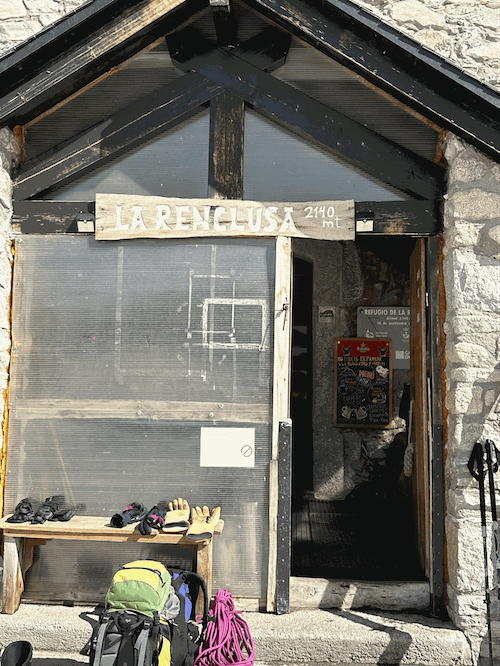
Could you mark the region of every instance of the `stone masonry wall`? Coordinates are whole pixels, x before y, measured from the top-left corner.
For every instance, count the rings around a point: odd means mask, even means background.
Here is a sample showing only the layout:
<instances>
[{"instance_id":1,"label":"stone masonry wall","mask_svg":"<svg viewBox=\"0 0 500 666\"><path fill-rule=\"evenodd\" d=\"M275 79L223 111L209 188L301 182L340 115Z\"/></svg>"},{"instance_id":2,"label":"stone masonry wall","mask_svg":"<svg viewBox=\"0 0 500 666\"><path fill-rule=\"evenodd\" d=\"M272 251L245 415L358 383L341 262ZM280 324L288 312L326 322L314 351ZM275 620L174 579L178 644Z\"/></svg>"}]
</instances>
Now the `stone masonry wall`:
<instances>
[{"instance_id":1,"label":"stone masonry wall","mask_svg":"<svg viewBox=\"0 0 500 666\"><path fill-rule=\"evenodd\" d=\"M34 35L72 11L92 0L1 0L0 5L0 56L4 55L6 52L34 36Z\"/></svg>"},{"instance_id":2,"label":"stone masonry wall","mask_svg":"<svg viewBox=\"0 0 500 666\"><path fill-rule=\"evenodd\" d=\"M446 483L449 611L452 619L468 635L477 654L487 655L484 591L484 573L477 485L467 471L467 461L474 442L488 438L500 444L500 167L450 134L445 145L445 156L448 163L448 192L446 196L443 264L446 300L446 406L449 411L446 471ZM499 0L359 0L358 4L479 80L500 91ZM11 272L11 169L17 160L18 146L11 132L3 128L0 132L0 387L4 392L7 386L9 355L9 311ZM0 0L0 55L4 54L89 0ZM497 619L498 609L494 603L494 636L497 643L500 637L500 623ZM4 402L0 393L0 409L3 414Z\"/></svg>"},{"instance_id":3,"label":"stone masonry wall","mask_svg":"<svg viewBox=\"0 0 500 666\"><path fill-rule=\"evenodd\" d=\"M449 134L445 144L445 155L448 165L448 188L445 204L445 239L443 268L446 297L446 405L448 416L447 460L445 474L447 511L446 524L449 582L448 586L449 610L454 623L465 631L475 648L486 658L489 648L485 633L485 575L478 487L478 482L471 477L467 464L474 442L492 439L500 448L500 167L470 146ZM491 594L492 604L493 634L496 656L500 657L500 631L498 597L494 589ZM489 576L491 585L497 589L496 563L489 559ZM487 523L491 529L491 516L488 508ZM488 542L492 548L493 540L489 531Z\"/></svg>"},{"instance_id":4,"label":"stone masonry wall","mask_svg":"<svg viewBox=\"0 0 500 666\"><path fill-rule=\"evenodd\" d=\"M473 77L500 90L500 0L359 0L355 3L379 17L386 23L399 30L428 49L438 54Z\"/></svg>"}]
</instances>

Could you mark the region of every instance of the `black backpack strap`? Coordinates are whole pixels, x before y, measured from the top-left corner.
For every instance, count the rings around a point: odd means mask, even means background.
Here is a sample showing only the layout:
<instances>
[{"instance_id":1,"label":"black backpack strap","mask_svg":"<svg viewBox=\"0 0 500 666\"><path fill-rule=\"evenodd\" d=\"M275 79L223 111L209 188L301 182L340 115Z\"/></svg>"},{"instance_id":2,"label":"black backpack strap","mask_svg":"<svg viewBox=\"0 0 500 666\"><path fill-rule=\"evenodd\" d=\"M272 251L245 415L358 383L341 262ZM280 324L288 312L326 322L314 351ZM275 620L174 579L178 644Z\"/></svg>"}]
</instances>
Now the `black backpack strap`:
<instances>
[{"instance_id":1,"label":"black backpack strap","mask_svg":"<svg viewBox=\"0 0 500 666\"><path fill-rule=\"evenodd\" d=\"M95 627L91 641L91 650L92 658L91 656L90 666L97 666L101 663L102 651L104 640L108 627L112 620L108 614L104 611L101 615L99 620L99 624Z\"/></svg>"},{"instance_id":2,"label":"black backpack strap","mask_svg":"<svg viewBox=\"0 0 500 666\"><path fill-rule=\"evenodd\" d=\"M205 631L208 622L209 612L209 603L207 586L203 577L195 572L186 572L186 579L193 604L191 620L196 618L196 604L199 592L201 589L203 596L203 612L202 623L203 631Z\"/></svg>"},{"instance_id":3,"label":"black backpack strap","mask_svg":"<svg viewBox=\"0 0 500 666\"><path fill-rule=\"evenodd\" d=\"M195 572L174 568L168 569L171 573L172 579L171 584L178 593L182 584L186 582L189 592L189 596L193 604L189 620L194 620L196 615L196 602L200 588L203 595L203 628L205 628L208 621L209 603L208 592L205 580L202 576ZM184 613L184 609L180 610ZM177 574L176 578L173 577Z\"/></svg>"},{"instance_id":4,"label":"black backpack strap","mask_svg":"<svg viewBox=\"0 0 500 666\"><path fill-rule=\"evenodd\" d=\"M155 648L158 640L158 626L154 621L144 620L143 626L134 646L138 653L137 662L130 662L134 664L137 663L137 666L150 666L146 664L146 658L148 642L152 641Z\"/></svg>"},{"instance_id":5,"label":"black backpack strap","mask_svg":"<svg viewBox=\"0 0 500 666\"><path fill-rule=\"evenodd\" d=\"M115 622L119 630L123 633L115 664L118 666L136 666L137 662L135 659L135 638L137 630L148 621L138 616L132 618L129 613L117 611ZM146 630L149 635L149 625ZM143 628L140 635L142 635Z\"/></svg>"}]
</instances>

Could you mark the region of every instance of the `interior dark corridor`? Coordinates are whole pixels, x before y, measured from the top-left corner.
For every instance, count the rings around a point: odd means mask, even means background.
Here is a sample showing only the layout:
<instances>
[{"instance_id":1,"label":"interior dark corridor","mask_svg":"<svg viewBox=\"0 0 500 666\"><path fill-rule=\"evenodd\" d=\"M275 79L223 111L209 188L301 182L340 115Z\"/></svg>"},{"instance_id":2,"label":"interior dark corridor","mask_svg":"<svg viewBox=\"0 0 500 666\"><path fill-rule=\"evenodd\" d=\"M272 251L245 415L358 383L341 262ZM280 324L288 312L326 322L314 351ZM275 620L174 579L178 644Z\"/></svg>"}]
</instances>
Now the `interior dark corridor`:
<instances>
[{"instance_id":1,"label":"interior dark corridor","mask_svg":"<svg viewBox=\"0 0 500 666\"><path fill-rule=\"evenodd\" d=\"M358 506L350 505L344 501L322 501L305 496L301 502L295 501L292 516L292 576L381 581L412 581L425 580L414 545L413 528L410 511L402 511L401 507L377 506L373 502Z\"/></svg>"},{"instance_id":2,"label":"interior dark corridor","mask_svg":"<svg viewBox=\"0 0 500 666\"><path fill-rule=\"evenodd\" d=\"M315 499L313 491L312 370L312 337L313 267L309 262L294 258L294 305L292 315L292 382L291 399L292 433L292 575L296 576L379 581L416 581L426 579L420 566L414 540L413 511L410 488L401 496L393 480L398 478L404 447L404 440L396 452L392 464L385 464L378 482L362 484L344 500L324 501Z\"/></svg>"}]
</instances>

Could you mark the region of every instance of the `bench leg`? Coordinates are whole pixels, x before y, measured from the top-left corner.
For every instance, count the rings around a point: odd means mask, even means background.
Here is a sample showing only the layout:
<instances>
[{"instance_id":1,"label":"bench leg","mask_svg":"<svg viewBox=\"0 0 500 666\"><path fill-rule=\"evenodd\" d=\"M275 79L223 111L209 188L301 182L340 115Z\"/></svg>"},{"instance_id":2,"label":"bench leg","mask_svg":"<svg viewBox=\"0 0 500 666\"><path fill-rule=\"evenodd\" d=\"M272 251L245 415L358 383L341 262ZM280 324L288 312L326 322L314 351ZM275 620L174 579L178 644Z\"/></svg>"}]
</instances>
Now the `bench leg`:
<instances>
[{"instance_id":1,"label":"bench leg","mask_svg":"<svg viewBox=\"0 0 500 666\"><path fill-rule=\"evenodd\" d=\"M211 538L210 540L204 543L200 544L196 550L196 572L203 577L206 583L209 603L210 603L212 595L212 571L213 549L213 542ZM200 593L197 602L196 607L196 611L199 615L203 613L203 600Z\"/></svg>"},{"instance_id":2,"label":"bench leg","mask_svg":"<svg viewBox=\"0 0 500 666\"><path fill-rule=\"evenodd\" d=\"M24 580L23 576L24 566L24 538L16 537L4 536L4 560L3 583L2 614L13 614L18 610L21 600L21 596L24 590Z\"/></svg>"}]
</instances>

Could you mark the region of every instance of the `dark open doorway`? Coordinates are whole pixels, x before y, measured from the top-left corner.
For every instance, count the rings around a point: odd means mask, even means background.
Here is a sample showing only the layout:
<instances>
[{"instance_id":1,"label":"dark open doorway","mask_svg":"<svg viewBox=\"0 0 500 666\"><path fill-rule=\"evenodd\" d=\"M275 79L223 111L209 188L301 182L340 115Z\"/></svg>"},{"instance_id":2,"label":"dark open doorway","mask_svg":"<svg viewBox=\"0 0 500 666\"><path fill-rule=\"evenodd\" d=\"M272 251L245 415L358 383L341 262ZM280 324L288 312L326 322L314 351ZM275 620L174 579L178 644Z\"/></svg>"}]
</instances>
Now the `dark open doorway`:
<instances>
[{"instance_id":1,"label":"dark open doorway","mask_svg":"<svg viewBox=\"0 0 500 666\"><path fill-rule=\"evenodd\" d=\"M318 361L314 351L314 318L315 262L295 257L293 282L291 415L292 419L292 576L381 581L423 581L425 576L419 561L415 540L411 479L404 480L402 474L403 458L407 443L405 427L406 416L399 416L399 427L385 431L383 453L377 438L382 436L373 429L337 428L331 423L337 434L331 439L331 446L339 446L345 491L334 499L320 499L316 474L321 473L321 455L326 454L314 442L313 389L319 390L313 380L314 363ZM336 249L337 257L344 251L344 262L356 252L363 287L358 298L345 307L345 325L356 338L356 312L358 304L377 302L376 288L381 285L384 294L397 285L400 290L394 298L405 304L410 290L409 259L414 244L384 239L385 243L358 244ZM398 417L404 384L409 381L409 369L395 375L394 415Z\"/></svg>"}]
</instances>

